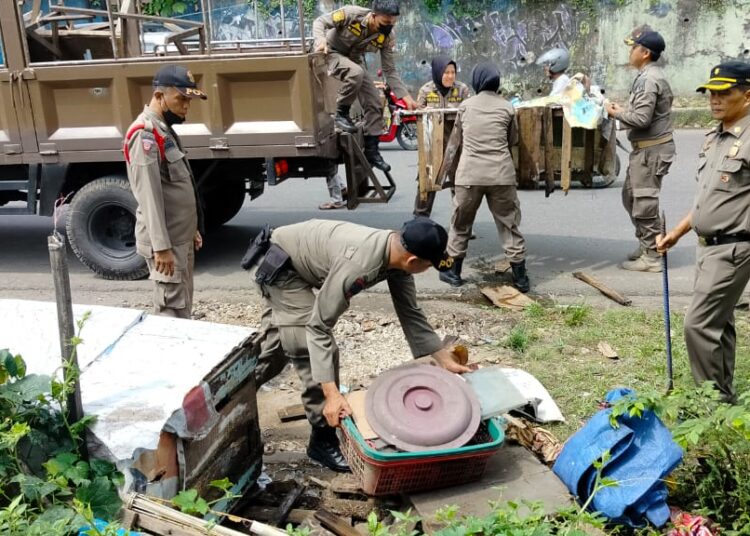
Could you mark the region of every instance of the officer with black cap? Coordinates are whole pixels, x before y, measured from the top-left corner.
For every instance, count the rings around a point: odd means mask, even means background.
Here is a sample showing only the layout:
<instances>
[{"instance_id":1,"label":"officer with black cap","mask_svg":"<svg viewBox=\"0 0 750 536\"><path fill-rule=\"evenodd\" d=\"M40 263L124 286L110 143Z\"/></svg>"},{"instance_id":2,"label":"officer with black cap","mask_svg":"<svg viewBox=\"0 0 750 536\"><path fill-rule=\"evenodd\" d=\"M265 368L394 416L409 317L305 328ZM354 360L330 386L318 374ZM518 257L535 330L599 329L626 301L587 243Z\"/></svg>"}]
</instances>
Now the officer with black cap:
<instances>
[{"instance_id":1,"label":"officer with black cap","mask_svg":"<svg viewBox=\"0 0 750 536\"><path fill-rule=\"evenodd\" d=\"M622 201L634 226L639 245L628 257L628 261L621 264L621 268L633 271L660 272L662 264L656 250L656 237L660 232L659 197L663 177L667 174L675 156L671 112L673 97L672 91L662 69L655 64L665 49L665 41L659 33L647 28L638 28L624 41L630 47L629 64L639 71L633 83L628 103L625 107L610 102L605 106L609 116L618 119L621 125L628 130L628 138L632 145L627 173L622 192Z\"/></svg>"},{"instance_id":2,"label":"officer with black cap","mask_svg":"<svg viewBox=\"0 0 750 536\"><path fill-rule=\"evenodd\" d=\"M193 98L206 99L206 94L199 89L191 72L182 66L168 64L158 71L153 80L153 94L150 102L128 129L124 143L124 152L131 189L137 202L135 234L137 252L146 259L150 272L150 278L155 282L154 299L155 314L189 319L192 305L194 252L202 247L202 211L192 170L173 125L184 122Z\"/></svg>"},{"instance_id":3,"label":"officer with black cap","mask_svg":"<svg viewBox=\"0 0 750 536\"><path fill-rule=\"evenodd\" d=\"M379 53L383 72L391 88L398 98L403 98L409 109L416 109L417 104L409 94L395 67L395 35L392 30L400 15L399 0L373 0L371 9L350 5L319 17L313 22L314 49L325 54L329 74L343 83L338 95L335 121L338 128L354 134L358 129L352 122L349 115L351 105L358 99L364 110L365 155L372 166L390 172L390 165L385 162L379 151L379 139L384 127L382 115L382 93L375 87L373 78L367 71L364 59L365 52Z\"/></svg>"},{"instance_id":4,"label":"officer with black cap","mask_svg":"<svg viewBox=\"0 0 750 536\"><path fill-rule=\"evenodd\" d=\"M341 453L335 431L342 417L351 414L351 408L339 390L339 350L332 333L338 318L349 308L351 300L356 294L386 280L393 304L414 358L430 355L447 370L458 373L470 370L455 361L418 306L413 275L430 269L448 270L453 261L446 253L447 231L429 218L416 218L403 225L401 231L375 229L342 221L312 220L272 230L269 249L255 273L263 299L261 351L255 375L259 386L281 372L291 359L303 384L302 400L312 431L307 451L309 457L335 471L349 471L348 466Z\"/></svg>"},{"instance_id":5,"label":"officer with black cap","mask_svg":"<svg viewBox=\"0 0 750 536\"><path fill-rule=\"evenodd\" d=\"M708 132L698 159L697 183L698 187L692 210L674 229L657 240L659 251L666 251L692 229L699 237L696 272L692 300L685 317L684 328L687 349L693 376L697 384L712 380L726 402L736 402L733 380L735 364L736 340L734 308L750 278L750 63L734 60L717 65L711 70L709 82L697 88L699 92L710 92L709 100L712 116L721 123Z\"/></svg>"}]
</instances>

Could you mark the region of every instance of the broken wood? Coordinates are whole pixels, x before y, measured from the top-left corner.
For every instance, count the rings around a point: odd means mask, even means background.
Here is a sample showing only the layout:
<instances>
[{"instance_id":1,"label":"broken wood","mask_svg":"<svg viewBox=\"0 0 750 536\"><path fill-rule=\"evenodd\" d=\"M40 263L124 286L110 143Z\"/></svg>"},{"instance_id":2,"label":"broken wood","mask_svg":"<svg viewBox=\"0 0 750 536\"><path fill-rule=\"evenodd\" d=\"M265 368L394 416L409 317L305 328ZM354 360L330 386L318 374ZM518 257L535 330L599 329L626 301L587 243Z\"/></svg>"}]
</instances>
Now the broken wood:
<instances>
[{"instance_id":1,"label":"broken wood","mask_svg":"<svg viewBox=\"0 0 750 536\"><path fill-rule=\"evenodd\" d=\"M345 474L343 475L339 475L333 478L329 484L329 488L332 492L346 494L359 494L363 493L359 479L350 474Z\"/></svg>"},{"instance_id":2,"label":"broken wood","mask_svg":"<svg viewBox=\"0 0 750 536\"><path fill-rule=\"evenodd\" d=\"M342 516L351 517L357 519L366 519L369 514L375 507L375 502L373 498L366 501L332 498L326 500L327 509L338 515Z\"/></svg>"},{"instance_id":3,"label":"broken wood","mask_svg":"<svg viewBox=\"0 0 750 536\"><path fill-rule=\"evenodd\" d=\"M292 508L306 488L304 484L297 483L293 489L287 494L281 504L278 508L272 520L272 524L277 527L283 527L285 524Z\"/></svg>"},{"instance_id":4,"label":"broken wood","mask_svg":"<svg viewBox=\"0 0 750 536\"><path fill-rule=\"evenodd\" d=\"M296 420L300 420L306 418L306 415L303 404L295 404L293 405L287 406L278 410L278 415L281 422L287 422Z\"/></svg>"},{"instance_id":5,"label":"broken wood","mask_svg":"<svg viewBox=\"0 0 750 536\"><path fill-rule=\"evenodd\" d=\"M308 481L322 488L327 489L330 487L330 483L326 481L310 475L311 476L307 476Z\"/></svg>"},{"instance_id":6,"label":"broken wood","mask_svg":"<svg viewBox=\"0 0 750 536\"><path fill-rule=\"evenodd\" d=\"M618 353L614 350L610 344L604 341L600 341L597 346L598 351L605 357L615 360L619 359Z\"/></svg>"},{"instance_id":7,"label":"broken wood","mask_svg":"<svg viewBox=\"0 0 750 536\"><path fill-rule=\"evenodd\" d=\"M574 277L586 283L600 291L603 294L614 301L624 306L629 306L632 304L632 300L624 296L595 278L583 272L573 272Z\"/></svg>"},{"instance_id":8,"label":"broken wood","mask_svg":"<svg viewBox=\"0 0 750 536\"><path fill-rule=\"evenodd\" d=\"M566 196L570 188L572 169L572 129L566 118L563 116L562 144L561 151L561 188Z\"/></svg>"},{"instance_id":9,"label":"broken wood","mask_svg":"<svg viewBox=\"0 0 750 536\"><path fill-rule=\"evenodd\" d=\"M348 523L331 512L324 510L319 510L313 516L326 528L338 536L360 536L359 532Z\"/></svg>"},{"instance_id":10,"label":"broken wood","mask_svg":"<svg viewBox=\"0 0 750 536\"><path fill-rule=\"evenodd\" d=\"M252 506L242 510L244 514L253 519L265 522L270 522L279 509L271 506ZM310 517L314 515L315 511L306 509L299 509L293 508L288 513L287 522L297 525L302 523Z\"/></svg>"}]
</instances>

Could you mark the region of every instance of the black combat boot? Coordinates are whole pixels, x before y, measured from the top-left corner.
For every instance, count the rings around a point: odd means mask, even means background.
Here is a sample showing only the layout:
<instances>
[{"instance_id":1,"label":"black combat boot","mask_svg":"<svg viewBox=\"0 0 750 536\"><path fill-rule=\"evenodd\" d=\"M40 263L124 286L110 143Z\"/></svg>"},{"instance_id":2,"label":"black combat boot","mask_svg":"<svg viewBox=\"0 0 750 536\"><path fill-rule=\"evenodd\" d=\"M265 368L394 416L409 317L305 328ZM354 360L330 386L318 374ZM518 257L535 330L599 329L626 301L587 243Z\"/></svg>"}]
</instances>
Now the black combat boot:
<instances>
[{"instance_id":1,"label":"black combat boot","mask_svg":"<svg viewBox=\"0 0 750 536\"><path fill-rule=\"evenodd\" d=\"M334 121L336 127L345 132L350 133L356 133L358 129L351 119L349 115L350 110L350 106L346 105L339 104L337 106L337 110Z\"/></svg>"},{"instance_id":2,"label":"black combat boot","mask_svg":"<svg viewBox=\"0 0 750 536\"><path fill-rule=\"evenodd\" d=\"M374 167L386 172L390 172L391 167L382 157L379 151L379 136L365 136L364 139L365 144L364 153L369 163Z\"/></svg>"},{"instance_id":3,"label":"black combat boot","mask_svg":"<svg viewBox=\"0 0 750 536\"><path fill-rule=\"evenodd\" d=\"M520 292L525 293L529 292L530 288L530 284L524 260L517 263L510 263L512 274L512 278L513 284Z\"/></svg>"},{"instance_id":4,"label":"black combat boot","mask_svg":"<svg viewBox=\"0 0 750 536\"><path fill-rule=\"evenodd\" d=\"M462 266L464 259L462 258L453 258L453 264L449 270L444 272L439 272L439 279L444 282L456 287L462 286L465 282L461 277Z\"/></svg>"},{"instance_id":5,"label":"black combat boot","mask_svg":"<svg viewBox=\"0 0 750 536\"><path fill-rule=\"evenodd\" d=\"M307 453L308 457L330 469L337 472L350 472L350 468L340 449L339 440L336 434L335 428L325 426L323 427L313 427L307 449Z\"/></svg>"}]
</instances>

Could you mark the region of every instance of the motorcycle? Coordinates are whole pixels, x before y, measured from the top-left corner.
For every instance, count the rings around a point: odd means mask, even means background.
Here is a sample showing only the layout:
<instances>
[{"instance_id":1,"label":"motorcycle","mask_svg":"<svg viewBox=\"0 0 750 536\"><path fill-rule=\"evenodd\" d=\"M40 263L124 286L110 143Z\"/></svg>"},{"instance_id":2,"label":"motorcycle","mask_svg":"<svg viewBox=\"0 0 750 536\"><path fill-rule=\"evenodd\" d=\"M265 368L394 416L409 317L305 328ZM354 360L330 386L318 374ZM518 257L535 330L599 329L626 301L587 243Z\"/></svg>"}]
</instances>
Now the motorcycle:
<instances>
[{"instance_id":1,"label":"motorcycle","mask_svg":"<svg viewBox=\"0 0 750 536\"><path fill-rule=\"evenodd\" d=\"M417 150L418 145L417 138L417 116L408 113L406 104L403 99L399 99L387 84L382 81L382 70L378 70L378 80L374 84L384 93L384 102L383 117L385 125L385 131L379 138L379 142L390 142L395 139L404 150L412 151Z\"/></svg>"}]
</instances>

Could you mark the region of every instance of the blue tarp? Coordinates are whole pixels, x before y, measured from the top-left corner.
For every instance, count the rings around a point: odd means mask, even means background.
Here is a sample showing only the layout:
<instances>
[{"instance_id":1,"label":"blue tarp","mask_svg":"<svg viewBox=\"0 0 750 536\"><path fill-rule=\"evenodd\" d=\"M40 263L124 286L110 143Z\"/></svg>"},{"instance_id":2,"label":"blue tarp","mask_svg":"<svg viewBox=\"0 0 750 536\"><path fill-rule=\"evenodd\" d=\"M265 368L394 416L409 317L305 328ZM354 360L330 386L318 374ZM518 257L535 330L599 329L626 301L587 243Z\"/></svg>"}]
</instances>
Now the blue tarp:
<instances>
[{"instance_id":1,"label":"blue tarp","mask_svg":"<svg viewBox=\"0 0 750 536\"><path fill-rule=\"evenodd\" d=\"M122 528L117 530L117 536L143 536L141 532L131 531ZM98 531L104 531L107 526L108 526L108 522L98 519L94 519L94 524ZM87 536L88 532L91 531L91 527L87 526L80 528L79 530L78 536Z\"/></svg>"},{"instance_id":2,"label":"blue tarp","mask_svg":"<svg viewBox=\"0 0 750 536\"><path fill-rule=\"evenodd\" d=\"M567 441L553 469L555 473L581 502L585 502L592 493L596 476L596 470L593 464L609 450L610 460L602 470L602 476L617 481L617 486L601 488L595 495L591 503L591 509L600 513L614 522L635 527L645 526L647 520L659 528L669 520L669 509L666 503L667 491L664 479L682 460L682 450L673 440L670 432L652 411L647 411L640 417L622 416L618 418L619 428L613 428L609 422L611 409L604 409L595 414L587 424ZM632 390L620 388L609 392L606 397L607 403L613 403L623 397L632 395Z\"/></svg>"}]
</instances>

